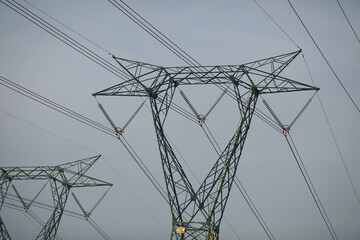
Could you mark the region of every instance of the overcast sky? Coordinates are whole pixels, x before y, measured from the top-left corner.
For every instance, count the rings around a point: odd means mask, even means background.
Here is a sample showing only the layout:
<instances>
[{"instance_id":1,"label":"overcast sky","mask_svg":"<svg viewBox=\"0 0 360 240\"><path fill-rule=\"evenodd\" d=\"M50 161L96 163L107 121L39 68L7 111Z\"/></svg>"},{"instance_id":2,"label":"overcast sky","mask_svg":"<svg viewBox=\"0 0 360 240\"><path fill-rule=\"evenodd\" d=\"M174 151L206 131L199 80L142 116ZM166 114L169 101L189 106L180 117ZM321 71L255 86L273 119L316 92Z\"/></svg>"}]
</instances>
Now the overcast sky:
<instances>
[{"instance_id":1,"label":"overcast sky","mask_svg":"<svg viewBox=\"0 0 360 240\"><path fill-rule=\"evenodd\" d=\"M56 165L100 154L104 156L89 170L88 175L115 184L93 213L92 218L112 239L168 239L171 228L170 209L119 141L10 90L0 85L0 144L1 166L21 166ZM253 1L159 1L126 1L130 6L203 65L240 64L297 50L297 46L280 31ZM109 127L91 94L123 81L0 3L0 75ZM327 240L331 237L291 153L284 137L254 116L244 148L237 174L242 183L276 239L314 239ZM184 66L184 62L155 40L107 1L56 1L30 0L34 5L105 49L105 51L81 38L24 2L18 1L109 61L115 63L108 52L116 56L166 66ZM316 97L291 130L291 134L329 218L339 239L350 240L360 239L360 205L355 195L318 99ZM273 1L257 0L303 50L316 86L321 88L319 93L356 191L360 194L359 129L360 115L341 87L297 18L287 1ZM336 1L293 0L292 3L355 102L360 106L360 84L358 72L360 65L360 46ZM202 181L216 159L216 154L198 126L173 112L169 116L166 131L197 177ZM125 137L161 184L165 186L150 110L145 106L126 130ZM233 187L220 231L223 239L257 239L268 239L238 190ZM222 148L227 144L237 123L232 100L226 95L209 117L208 124ZM282 122L289 124L312 94L306 93L264 96ZM3 207L0 214L13 239L34 239L40 230L30 220L26 213ZM122 127L143 100L120 97L98 97L116 124ZM100 239L100 235L84 220L63 215L58 234L64 239ZM204 113L222 92L218 89L189 88L184 90L199 111ZM282 75L312 85L303 57L299 56ZM73 189L86 210L90 210L107 188ZM356 32L360 34L360 1L343 0L341 3ZM13 182L25 198L33 198L42 186L43 182ZM39 198L42 203L52 204L50 188L46 188ZM65 209L82 213L70 195ZM33 211L45 222L50 212L33 207ZM189 169L183 166L195 188L199 185ZM186 105L177 93L176 102L187 109ZM259 100L258 108L266 113L264 105Z\"/></svg>"}]
</instances>

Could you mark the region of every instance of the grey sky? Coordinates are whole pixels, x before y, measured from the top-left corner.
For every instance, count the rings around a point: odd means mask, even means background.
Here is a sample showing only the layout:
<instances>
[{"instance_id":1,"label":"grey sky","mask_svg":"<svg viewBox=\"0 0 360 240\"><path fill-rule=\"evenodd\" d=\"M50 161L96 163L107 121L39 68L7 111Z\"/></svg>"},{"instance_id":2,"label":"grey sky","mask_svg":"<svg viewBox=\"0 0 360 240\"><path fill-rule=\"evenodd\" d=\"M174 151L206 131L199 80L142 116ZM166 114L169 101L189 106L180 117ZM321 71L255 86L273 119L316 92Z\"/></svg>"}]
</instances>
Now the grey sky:
<instances>
[{"instance_id":1,"label":"grey sky","mask_svg":"<svg viewBox=\"0 0 360 240\"><path fill-rule=\"evenodd\" d=\"M1 166L22 166L55 165L100 154L104 156L88 171L90 175L115 184L92 217L112 239L168 239L171 227L170 209L118 141L22 96L0 85L0 142ZM241 1L141 1L127 2L140 14L203 65L240 64L297 50L296 46L285 36L251 0ZM28 21L4 5L0 3L0 75L103 124L109 126L91 94L120 82L116 77ZM238 170L239 177L276 239L331 239L329 234L303 179L283 136L254 116ZM326 211L340 240L360 239L360 206L353 192L320 106L319 99L315 99L294 126L291 133ZM117 56L165 66L185 65L182 61L142 30L107 1L49 1L37 0L32 3ZM320 95L357 191L360 192L359 142L360 138L359 115L327 66L286 1L263 1L258 1L302 48L317 86L321 88ZM335 0L327 1L293 0L293 4L357 104L360 105L360 83L357 72L360 66L360 47ZM201 181L217 157L198 126L171 112L167 132ZM157 146L150 112L145 106L125 132L125 136L159 181L164 184ZM224 215L242 239L268 239L238 191L234 187ZM208 123L222 147L227 143L237 122L233 117L230 99L224 98L209 118ZM312 95L307 93L264 96L283 123L289 123ZM33 239L39 231L21 212L2 207L1 215L13 239ZM122 126L141 103L141 99L103 97L99 99L115 122ZM58 233L64 239L99 239L99 235L86 221L63 216ZM200 111L205 112L221 93L218 89L186 89L186 93ZM283 75L305 83L312 84L303 60L300 55L286 70ZM343 0L342 5L356 31L360 35L360 1ZM86 208L90 209L107 188L73 190ZM16 186L25 197L32 198L41 187L43 183L17 182ZM85 41L45 16L46 20L57 26L109 61L115 63L107 53ZM221 230L221 239L238 239L224 220ZM81 212L70 195L67 205L68 210ZM50 188L38 198L51 205ZM45 222L50 212L33 208ZM188 169L184 167L195 187L197 182ZM185 108L187 107L178 95L176 101ZM263 112L268 111L259 100L258 106ZM124 186L124 182L132 189L137 198ZM141 199L149 214L137 199ZM19 120L8 114L18 116Z\"/></svg>"}]
</instances>

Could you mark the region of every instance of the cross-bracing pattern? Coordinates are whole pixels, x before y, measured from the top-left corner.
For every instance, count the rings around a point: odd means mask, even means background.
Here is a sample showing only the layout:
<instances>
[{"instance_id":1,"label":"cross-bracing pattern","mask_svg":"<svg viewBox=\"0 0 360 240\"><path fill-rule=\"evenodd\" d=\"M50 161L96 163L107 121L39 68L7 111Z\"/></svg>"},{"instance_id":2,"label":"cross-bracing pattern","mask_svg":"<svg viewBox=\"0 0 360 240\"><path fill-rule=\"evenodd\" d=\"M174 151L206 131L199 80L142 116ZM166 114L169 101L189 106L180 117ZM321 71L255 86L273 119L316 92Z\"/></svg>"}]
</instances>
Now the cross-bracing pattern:
<instances>
[{"instance_id":1,"label":"cross-bracing pattern","mask_svg":"<svg viewBox=\"0 0 360 240\"><path fill-rule=\"evenodd\" d=\"M101 180L84 175L87 171L100 157L100 155L96 156L63 164L55 166L18 167L0 167L1 173L0 181L1 195L0 210L5 200L7 192L11 182L17 180L50 180L51 188L54 204L54 210L42 229L36 239L55 239L56 235L69 193L71 188L82 187L112 186L112 184ZM3 221L0 216L1 239L11 239Z\"/></svg>"},{"instance_id":2,"label":"cross-bracing pattern","mask_svg":"<svg viewBox=\"0 0 360 240\"><path fill-rule=\"evenodd\" d=\"M126 81L93 94L95 96L132 96L149 97L156 134L172 217L172 224L171 239L219 239L220 225L236 172L257 100L260 94L266 94L301 91L318 90L318 88L283 77L279 75L301 51L294 52L239 65L208 66L190 67L163 67L135 61L114 57L117 62L128 72L130 78ZM223 89L230 87L232 96L236 103L239 114L239 124L227 145L221 153L197 191L193 187L184 171L165 134L164 125L177 88L181 86L202 85L211 84Z\"/></svg>"}]
</instances>

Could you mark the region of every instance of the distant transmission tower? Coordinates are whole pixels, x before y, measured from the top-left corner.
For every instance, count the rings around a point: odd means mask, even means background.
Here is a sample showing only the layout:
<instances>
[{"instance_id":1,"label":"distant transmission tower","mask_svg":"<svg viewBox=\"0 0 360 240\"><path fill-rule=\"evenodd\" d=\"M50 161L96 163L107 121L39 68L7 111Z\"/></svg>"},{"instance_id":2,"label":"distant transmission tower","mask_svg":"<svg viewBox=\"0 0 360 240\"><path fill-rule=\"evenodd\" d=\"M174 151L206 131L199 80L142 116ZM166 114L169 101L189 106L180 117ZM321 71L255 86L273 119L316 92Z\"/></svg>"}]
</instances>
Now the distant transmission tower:
<instances>
[{"instance_id":1,"label":"distant transmission tower","mask_svg":"<svg viewBox=\"0 0 360 240\"><path fill-rule=\"evenodd\" d=\"M55 166L18 167L0 167L1 172L0 183L1 199L0 206L0 210L5 200L7 192L11 182L17 180L50 180L51 189L54 203L54 210L50 217L36 238L37 239L55 239L56 235L69 193L71 188L84 187L111 186L113 184L84 175L89 168L100 158L100 155ZM0 218L0 233L1 239L11 239L9 234L1 217Z\"/></svg>"},{"instance_id":2,"label":"distant transmission tower","mask_svg":"<svg viewBox=\"0 0 360 240\"><path fill-rule=\"evenodd\" d=\"M149 97L163 170L172 217L172 224L171 239L204 239L208 240L219 239L220 225L236 172L244 144L259 95L266 94L312 90L317 92L318 88L311 86L286 78L279 75L302 50L240 65L184 67L163 67L145 63L114 57L117 62L126 70L130 78L126 81L93 94L95 96L128 96ZM173 149L164 132L164 125L176 91L180 86L203 85L214 85L229 93L236 103L240 118L235 132L204 180L198 190L194 190L183 169ZM199 115L181 90L179 88L180 93L188 104L190 108L201 124L206 120L206 116ZM121 135L123 131L115 126L102 107L105 114L117 133Z\"/></svg>"}]
</instances>

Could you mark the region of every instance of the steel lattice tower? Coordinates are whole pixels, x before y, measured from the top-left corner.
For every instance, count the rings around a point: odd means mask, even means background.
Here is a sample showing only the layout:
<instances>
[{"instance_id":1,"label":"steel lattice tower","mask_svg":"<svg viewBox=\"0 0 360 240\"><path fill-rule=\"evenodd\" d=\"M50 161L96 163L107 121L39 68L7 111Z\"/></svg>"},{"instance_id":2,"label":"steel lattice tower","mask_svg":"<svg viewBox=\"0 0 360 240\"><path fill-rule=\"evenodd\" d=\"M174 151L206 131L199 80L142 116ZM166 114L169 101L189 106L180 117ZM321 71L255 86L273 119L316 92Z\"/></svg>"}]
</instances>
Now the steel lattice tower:
<instances>
[{"instance_id":1,"label":"steel lattice tower","mask_svg":"<svg viewBox=\"0 0 360 240\"><path fill-rule=\"evenodd\" d=\"M126 70L130 78L126 81L93 94L95 96L128 96L149 97L158 144L172 217L172 224L171 239L204 239L208 240L219 239L220 225L236 172L244 144L259 95L288 92L318 90L318 88L283 77L279 75L302 50L264 59L240 65L234 65L186 67L163 67L145 63L114 57L117 62ZM233 135L204 180L198 190L193 189L192 185L188 179L170 143L165 135L164 126L176 89L183 85L205 85L207 84L217 85L219 87L231 87L240 117L238 126Z\"/></svg>"},{"instance_id":2,"label":"steel lattice tower","mask_svg":"<svg viewBox=\"0 0 360 240\"><path fill-rule=\"evenodd\" d=\"M55 239L56 235L69 193L71 188L105 186L112 186L112 184L101 180L84 175L87 171L100 157L100 155L96 156L63 164L55 166L18 167L0 167L1 172L0 183L1 199L0 206L0 210L5 200L7 192L11 182L15 180L50 180L51 190L54 203L54 210L50 217L36 238L37 239ZM3 221L0 216L0 235L2 239L11 239Z\"/></svg>"}]
</instances>

